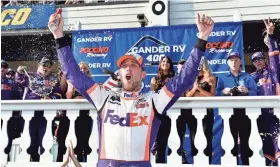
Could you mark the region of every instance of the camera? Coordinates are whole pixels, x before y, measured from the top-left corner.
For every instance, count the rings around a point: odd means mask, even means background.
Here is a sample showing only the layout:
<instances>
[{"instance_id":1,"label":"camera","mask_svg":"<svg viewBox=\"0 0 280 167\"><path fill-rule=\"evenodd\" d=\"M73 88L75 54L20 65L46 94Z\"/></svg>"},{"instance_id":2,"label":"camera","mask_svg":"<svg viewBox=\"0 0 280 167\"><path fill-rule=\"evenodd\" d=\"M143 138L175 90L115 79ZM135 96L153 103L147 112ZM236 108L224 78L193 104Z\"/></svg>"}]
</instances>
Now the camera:
<instances>
[{"instance_id":1,"label":"camera","mask_svg":"<svg viewBox=\"0 0 280 167\"><path fill-rule=\"evenodd\" d=\"M242 91L241 93L236 85L235 87L231 88L229 92L230 95L233 96L242 96L243 95Z\"/></svg>"},{"instance_id":2,"label":"camera","mask_svg":"<svg viewBox=\"0 0 280 167\"><path fill-rule=\"evenodd\" d=\"M138 14L137 17L138 21L141 25L141 27L144 27L148 25L148 20L144 14Z\"/></svg>"}]
</instances>

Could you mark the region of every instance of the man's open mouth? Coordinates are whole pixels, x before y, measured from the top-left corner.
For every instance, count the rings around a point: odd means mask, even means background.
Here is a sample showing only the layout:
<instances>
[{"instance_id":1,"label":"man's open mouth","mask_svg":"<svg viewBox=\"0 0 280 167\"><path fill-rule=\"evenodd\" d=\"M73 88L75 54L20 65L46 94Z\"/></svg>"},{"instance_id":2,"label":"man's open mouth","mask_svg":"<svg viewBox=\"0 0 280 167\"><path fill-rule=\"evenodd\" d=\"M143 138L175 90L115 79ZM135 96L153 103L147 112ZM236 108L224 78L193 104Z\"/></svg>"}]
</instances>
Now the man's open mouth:
<instances>
[{"instance_id":1,"label":"man's open mouth","mask_svg":"<svg viewBox=\"0 0 280 167\"><path fill-rule=\"evenodd\" d=\"M126 78L129 82L131 80L131 76L132 75L128 74L127 73Z\"/></svg>"}]
</instances>

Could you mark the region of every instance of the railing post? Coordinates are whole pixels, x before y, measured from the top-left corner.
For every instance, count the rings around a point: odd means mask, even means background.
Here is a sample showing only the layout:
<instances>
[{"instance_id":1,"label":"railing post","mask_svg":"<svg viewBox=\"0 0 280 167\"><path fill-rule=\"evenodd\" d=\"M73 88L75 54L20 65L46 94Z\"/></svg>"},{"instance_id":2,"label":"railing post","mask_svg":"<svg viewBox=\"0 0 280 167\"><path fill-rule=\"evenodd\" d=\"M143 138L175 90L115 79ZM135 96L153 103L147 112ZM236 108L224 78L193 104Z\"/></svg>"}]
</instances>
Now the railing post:
<instances>
[{"instance_id":1,"label":"railing post","mask_svg":"<svg viewBox=\"0 0 280 167\"><path fill-rule=\"evenodd\" d=\"M56 110L44 110L44 117L45 117L47 121L47 125L45 134L43 140L43 147L45 148L45 152L40 156L40 162L53 162L53 157L51 153L50 152L51 147L52 149L53 143L52 126L52 121L56 114Z\"/></svg>"},{"instance_id":2,"label":"railing post","mask_svg":"<svg viewBox=\"0 0 280 167\"><path fill-rule=\"evenodd\" d=\"M222 148L225 150L225 154L221 159L221 165L235 165L237 164L235 159L236 159L231 153L231 151L234 145L234 143L232 135L230 129L229 119L233 113L233 108L219 108L219 113L224 121L224 132L221 141Z\"/></svg>"},{"instance_id":3,"label":"railing post","mask_svg":"<svg viewBox=\"0 0 280 167\"><path fill-rule=\"evenodd\" d=\"M16 159L17 162L29 162L30 156L27 152L27 149L30 145L30 138L29 127L30 121L33 115L34 115L34 111L32 110L23 110L22 112L22 116L25 121L24 127L22 135L19 139L15 139L13 143L14 144L19 144L20 150L20 152Z\"/></svg>"},{"instance_id":4,"label":"railing post","mask_svg":"<svg viewBox=\"0 0 280 167\"><path fill-rule=\"evenodd\" d=\"M167 157L167 166L174 166L172 165L179 166L181 163L182 165L182 157L177 154L177 149L179 148L180 144L180 139L177 132L177 127L176 122L181 110L179 109L175 109L171 108L167 111L167 115L170 117L171 121L171 131L168 140L168 145L171 149L172 150L172 154L168 156ZM155 156L152 155L152 153L150 153L151 155L151 162L154 163L155 163ZM159 166L161 165L159 164L158 164Z\"/></svg>"},{"instance_id":5,"label":"railing post","mask_svg":"<svg viewBox=\"0 0 280 167\"><path fill-rule=\"evenodd\" d=\"M93 120L93 126L91 134L89 140L89 146L91 147L92 151L90 155L88 157L87 162L92 163L97 163L98 157L97 150L99 146L99 137L98 132L97 115L97 111L95 110L91 110L90 109L89 114Z\"/></svg>"},{"instance_id":6,"label":"railing post","mask_svg":"<svg viewBox=\"0 0 280 167\"><path fill-rule=\"evenodd\" d=\"M73 147L74 148L76 147L77 143L77 139L75 135L75 121L79 115L79 110L67 110L67 114L65 115L69 118L70 122L70 125L68 134L65 141L66 146L66 148L69 141L70 140L72 141Z\"/></svg>"},{"instance_id":7,"label":"railing post","mask_svg":"<svg viewBox=\"0 0 280 167\"><path fill-rule=\"evenodd\" d=\"M12 115L12 111L5 111L1 110L2 117L1 117L3 121L3 124L1 134L1 163L5 164L7 163L7 159L8 155L6 154L5 154L4 150L6 147L8 143L7 125L9 119Z\"/></svg>"},{"instance_id":8,"label":"railing post","mask_svg":"<svg viewBox=\"0 0 280 167\"><path fill-rule=\"evenodd\" d=\"M249 165L256 166L261 165L265 166L265 159L262 157L261 157L259 152L262 148L262 143L261 138L258 131L257 123L257 119L261 113L261 109L259 108L246 108L246 113L251 120L251 134L249 140L249 145L250 147L253 151L253 155L250 159Z\"/></svg>"},{"instance_id":9,"label":"railing post","mask_svg":"<svg viewBox=\"0 0 280 167\"><path fill-rule=\"evenodd\" d=\"M276 108L278 107L274 108L274 114L278 117L276 118L280 119L280 107ZM280 147L280 134L278 137L278 147ZM280 163L280 158L278 158L278 166ZM279 97L279 104L280 102L280 95Z\"/></svg>"},{"instance_id":10,"label":"railing post","mask_svg":"<svg viewBox=\"0 0 280 167\"><path fill-rule=\"evenodd\" d=\"M197 119L197 133L195 139L195 146L196 146L198 150L198 154L194 157L194 166L200 167L209 165L208 161L208 157L205 155L204 154L203 150L205 149L207 145L207 141L203 131L203 124L202 120L206 114L206 108L193 108L192 111L195 116Z\"/></svg>"}]
</instances>

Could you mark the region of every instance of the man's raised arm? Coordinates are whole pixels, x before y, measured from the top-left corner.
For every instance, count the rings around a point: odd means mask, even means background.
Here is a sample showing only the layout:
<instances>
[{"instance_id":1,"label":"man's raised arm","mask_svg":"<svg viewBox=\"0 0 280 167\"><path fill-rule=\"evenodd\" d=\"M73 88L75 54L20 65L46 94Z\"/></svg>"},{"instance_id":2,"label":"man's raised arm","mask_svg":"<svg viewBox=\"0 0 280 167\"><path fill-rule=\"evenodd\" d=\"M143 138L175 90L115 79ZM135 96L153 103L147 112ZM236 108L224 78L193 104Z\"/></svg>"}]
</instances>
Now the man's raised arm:
<instances>
[{"instance_id":1,"label":"man's raised arm","mask_svg":"<svg viewBox=\"0 0 280 167\"><path fill-rule=\"evenodd\" d=\"M198 68L202 57L205 53L206 46L207 40L214 27L214 23L212 19L209 17L204 15L204 13L201 17L198 13L196 22L199 33L198 39L197 43L192 50L189 57L183 66L180 73L176 76L171 79L162 89L159 94L154 93L153 99L155 107L159 113L164 113L167 109L171 107L181 95L182 93L191 88L194 82L196 77L198 74ZM160 98L162 97L166 97L168 96L170 98ZM162 104L167 104L165 105Z\"/></svg>"},{"instance_id":2,"label":"man's raised arm","mask_svg":"<svg viewBox=\"0 0 280 167\"><path fill-rule=\"evenodd\" d=\"M82 95L92 103L94 103L95 107L99 110L109 93L108 91L105 91L99 87L99 85L93 81L90 77L80 71L80 69L76 61L75 60L69 45L64 37L63 32L63 26L64 22L62 17L59 13L56 17L55 14L54 14L50 16L49 23L49 28L53 34L55 39L58 56L58 58L61 64L62 70L66 76L66 77ZM56 29L52 29L51 30L50 25L55 19L59 19L59 23Z\"/></svg>"}]
</instances>

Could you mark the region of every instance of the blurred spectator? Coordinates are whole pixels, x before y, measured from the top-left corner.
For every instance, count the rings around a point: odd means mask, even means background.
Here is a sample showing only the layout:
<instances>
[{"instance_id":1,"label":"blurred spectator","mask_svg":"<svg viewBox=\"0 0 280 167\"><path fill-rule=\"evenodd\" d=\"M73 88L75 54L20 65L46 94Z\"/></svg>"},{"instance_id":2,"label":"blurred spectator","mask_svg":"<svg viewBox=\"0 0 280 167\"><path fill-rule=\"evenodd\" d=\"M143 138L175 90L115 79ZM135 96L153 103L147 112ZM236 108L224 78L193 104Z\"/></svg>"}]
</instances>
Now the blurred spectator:
<instances>
[{"instance_id":1,"label":"blurred spectator","mask_svg":"<svg viewBox=\"0 0 280 167\"><path fill-rule=\"evenodd\" d=\"M68 86L66 94L67 99L84 99L84 98L74 87L70 82L67 82ZM91 76L88 65L84 62L80 62L79 64L80 70L81 71L85 74L89 76L90 78Z\"/></svg>"},{"instance_id":2,"label":"blurred spectator","mask_svg":"<svg viewBox=\"0 0 280 167\"><path fill-rule=\"evenodd\" d=\"M55 73L51 72L53 65L53 61L45 57L44 56L38 65L37 73L27 73L25 69L21 66L18 67L16 78L20 82L24 80L25 81L24 85L28 85L29 86L25 88L26 97L25 95L24 99L60 99L62 98L61 91L61 87L58 76ZM26 76L28 77L28 80L25 80Z\"/></svg>"},{"instance_id":3,"label":"blurred spectator","mask_svg":"<svg viewBox=\"0 0 280 167\"><path fill-rule=\"evenodd\" d=\"M6 75L7 78L12 79L14 80L15 78L15 71L13 69L9 68L8 69Z\"/></svg>"},{"instance_id":4,"label":"blurred spectator","mask_svg":"<svg viewBox=\"0 0 280 167\"><path fill-rule=\"evenodd\" d=\"M219 77L217 86L216 90L216 94L219 96L247 96L247 95L251 96L255 96L257 93L257 86L253 78L250 74L243 72L241 72L241 66L242 68L240 54L237 52L231 52L230 54L229 52L227 59L227 63L230 69L230 72L226 74Z\"/></svg>"},{"instance_id":5,"label":"blurred spectator","mask_svg":"<svg viewBox=\"0 0 280 167\"><path fill-rule=\"evenodd\" d=\"M60 84L61 92L63 99L66 99L66 91L67 93L68 84L66 79L66 75L61 71L58 72L59 80Z\"/></svg>"},{"instance_id":6,"label":"blurred spectator","mask_svg":"<svg viewBox=\"0 0 280 167\"><path fill-rule=\"evenodd\" d=\"M211 69L209 67L206 58L199 73L194 84L192 89L188 91L187 96L188 97L192 97L209 96L213 96L215 95L216 85L216 77L212 75Z\"/></svg>"},{"instance_id":7,"label":"blurred spectator","mask_svg":"<svg viewBox=\"0 0 280 167\"><path fill-rule=\"evenodd\" d=\"M156 152L156 163L166 163L166 150L168 142L168 138L170 134L171 128L171 119L165 114L166 115L162 115L158 116L161 122L160 126L158 131L157 138L151 151L154 155ZM152 78L151 83L150 89L153 91L158 92L171 78L175 76L175 74L172 61L169 57L165 56L160 60L157 76ZM171 153L171 149L169 147L168 149L168 155L172 154Z\"/></svg>"},{"instance_id":8,"label":"blurred spectator","mask_svg":"<svg viewBox=\"0 0 280 167\"><path fill-rule=\"evenodd\" d=\"M15 81L13 77L10 74L12 73L11 69L8 73L8 63L6 61L2 60L1 61L1 100L11 100L20 99L19 95L18 86Z\"/></svg>"}]
</instances>

